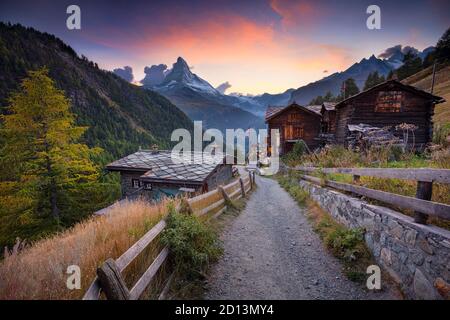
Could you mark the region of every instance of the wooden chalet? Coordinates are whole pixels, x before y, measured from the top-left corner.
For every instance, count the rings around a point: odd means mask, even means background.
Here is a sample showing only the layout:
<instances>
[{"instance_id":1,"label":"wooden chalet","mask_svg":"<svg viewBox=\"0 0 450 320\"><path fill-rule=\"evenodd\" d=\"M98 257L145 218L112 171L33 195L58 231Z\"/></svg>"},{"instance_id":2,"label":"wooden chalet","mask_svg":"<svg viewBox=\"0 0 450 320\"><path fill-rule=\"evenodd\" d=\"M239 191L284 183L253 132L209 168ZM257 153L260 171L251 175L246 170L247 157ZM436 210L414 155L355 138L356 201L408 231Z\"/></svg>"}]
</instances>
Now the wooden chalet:
<instances>
[{"instance_id":1,"label":"wooden chalet","mask_svg":"<svg viewBox=\"0 0 450 320\"><path fill-rule=\"evenodd\" d=\"M171 151L163 150L139 150L139 151L111 163L106 168L110 171L120 172L122 197L125 198L143 197L154 200L158 200L165 196L172 197L186 193L190 194L206 192L215 188L219 185L227 183L232 177L232 161L226 157L220 163L216 163L209 154L200 152L187 152L175 158ZM183 157L187 157L193 161L189 162L185 161Z\"/></svg>"},{"instance_id":2,"label":"wooden chalet","mask_svg":"<svg viewBox=\"0 0 450 320\"><path fill-rule=\"evenodd\" d=\"M434 105L446 101L442 98L431 94L427 92L408 85L403 84L396 80L390 80L371 88L351 97L335 105L336 119L336 129L331 124L330 129L335 131L335 137L336 143L340 144L347 145L347 138L349 134L349 126L363 124L380 128L389 127L395 130L395 126L405 123L413 125L417 127L413 134L409 134L408 145L420 149L424 147L427 143L431 142L433 125L432 118L434 111ZM398 130L395 135L402 136L402 132Z\"/></svg>"},{"instance_id":3,"label":"wooden chalet","mask_svg":"<svg viewBox=\"0 0 450 320\"><path fill-rule=\"evenodd\" d=\"M322 116L321 127L321 133L326 134L334 134L336 129L336 111L335 107L336 103L326 102L324 102L321 107L321 108L320 112Z\"/></svg>"},{"instance_id":4,"label":"wooden chalet","mask_svg":"<svg viewBox=\"0 0 450 320\"><path fill-rule=\"evenodd\" d=\"M320 132L321 118L320 112L317 108L301 106L295 103L289 105L284 107L279 107L269 106L267 110L266 109L265 121L268 125L269 134L268 139L268 154L271 155L271 129L279 129L280 135L280 145L279 154L282 155L291 151L295 143L300 140L303 140L312 151L320 145L317 139Z\"/></svg>"}]
</instances>

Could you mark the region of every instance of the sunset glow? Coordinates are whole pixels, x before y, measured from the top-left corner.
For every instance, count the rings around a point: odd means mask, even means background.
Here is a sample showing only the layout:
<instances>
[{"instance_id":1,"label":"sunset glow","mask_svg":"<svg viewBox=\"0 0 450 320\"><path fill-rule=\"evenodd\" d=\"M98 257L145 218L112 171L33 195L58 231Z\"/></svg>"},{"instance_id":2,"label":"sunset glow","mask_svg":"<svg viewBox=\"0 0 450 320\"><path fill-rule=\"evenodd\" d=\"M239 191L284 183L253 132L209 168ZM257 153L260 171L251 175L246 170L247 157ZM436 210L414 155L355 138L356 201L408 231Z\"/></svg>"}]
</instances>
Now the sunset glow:
<instances>
[{"instance_id":1,"label":"sunset glow","mask_svg":"<svg viewBox=\"0 0 450 320\"><path fill-rule=\"evenodd\" d=\"M143 79L145 66L163 63L171 67L178 56L182 56L197 74L215 86L228 81L232 86L228 92L257 94L265 92L278 93L290 88L296 88L335 72L341 71L362 58L380 54L386 48L397 44L410 45L422 49L434 43L449 24L449 2L436 0L411 1L408 7L402 7L390 1L381 1L382 19L382 29L373 31L366 29L366 8L370 3L366 1L348 1L340 5L330 1L309 1L270 0L237 2L223 1L135 1L131 3L120 1L113 7L104 1L78 1L82 11L82 31L69 31L64 26L66 1L61 1L56 5L50 1L39 1L40 10L32 9L38 5L19 1L2 1L5 10L0 10L0 18L22 23L57 35L74 47L76 51L99 63L100 67L110 70L127 65L133 67L134 81ZM431 11L417 10L417 6L423 6L425 1ZM45 19L57 15L60 19Z\"/></svg>"}]
</instances>

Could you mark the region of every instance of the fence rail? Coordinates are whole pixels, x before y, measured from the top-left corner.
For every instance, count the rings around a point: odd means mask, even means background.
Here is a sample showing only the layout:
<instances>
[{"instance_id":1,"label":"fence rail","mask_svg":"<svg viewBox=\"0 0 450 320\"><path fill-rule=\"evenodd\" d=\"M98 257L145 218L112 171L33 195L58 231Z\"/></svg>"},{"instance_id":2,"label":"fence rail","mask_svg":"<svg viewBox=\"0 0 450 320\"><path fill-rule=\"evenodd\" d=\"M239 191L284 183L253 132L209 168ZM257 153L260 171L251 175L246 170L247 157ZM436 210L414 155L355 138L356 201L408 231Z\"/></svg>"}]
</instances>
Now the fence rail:
<instances>
[{"instance_id":1,"label":"fence rail","mask_svg":"<svg viewBox=\"0 0 450 320\"><path fill-rule=\"evenodd\" d=\"M410 197L368 188L361 186L345 183L328 180L323 180L319 178L307 175L301 175L302 179L318 184L323 184L329 187L340 190L353 193L406 209L414 210L414 218L416 223L426 224L429 215L436 216L450 221L450 205L431 201L432 195L432 187L433 183L441 183L450 184L450 170L446 169L432 169L428 168L414 169L368 168L326 168L304 167L295 167L290 169L307 173L318 172L328 174L332 173L349 174L353 175L353 181L358 182L361 176L367 176L385 178L392 178L417 181L416 197Z\"/></svg>"},{"instance_id":2,"label":"fence rail","mask_svg":"<svg viewBox=\"0 0 450 320\"><path fill-rule=\"evenodd\" d=\"M109 259L98 269L97 276L91 284L84 296L82 300L99 300L101 292L104 292L107 299L123 299L136 300L140 298L160 268L167 259L170 253L170 248L166 247L162 250L136 283L129 291L126 286L121 273L137 258L166 227L166 221L162 220L157 224L116 260ZM246 195L253 187L255 183L255 173L251 172L249 175L239 179L227 185L190 199L186 201L191 212L197 216L203 216L209 213L213 214L213 219L226 210L227 200L236 200ZM159 299L163 299L166 295L174 274L171 274L168 279L162 293L160 294Z\"/></svg>"},{"instance_id":3,"label":"fence rail","mask_svg":"<svg viewBox=\"0 0 450 320\"><path fill-rule=\"evenodd\" d=\"M333 173L349 174L361 176L370 176L384 178L393 178L405 180L411 180L427 182L445 183L450 185L450 169L439 169L423 168L413 169L381 168L326 168L304 167L296 167L292 169L307 172L315 172L318 170L326 174Z\"/></svg>"}]
</instances>

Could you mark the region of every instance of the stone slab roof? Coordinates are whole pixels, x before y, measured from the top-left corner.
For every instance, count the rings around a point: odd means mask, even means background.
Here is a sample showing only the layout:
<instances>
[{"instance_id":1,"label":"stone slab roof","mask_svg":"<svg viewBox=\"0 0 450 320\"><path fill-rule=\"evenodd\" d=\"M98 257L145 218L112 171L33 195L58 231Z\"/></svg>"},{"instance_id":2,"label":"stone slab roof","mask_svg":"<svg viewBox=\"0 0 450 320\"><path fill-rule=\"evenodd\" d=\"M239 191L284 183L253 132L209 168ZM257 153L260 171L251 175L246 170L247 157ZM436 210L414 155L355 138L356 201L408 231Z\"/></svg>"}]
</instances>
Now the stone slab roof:
<instances>
[{"instance_id":1,"label":"stone slab roof","mask_svg":"<svg viewBox=\"0 0 450 320\"><path fill-rule=\"evenodd\" d=\"M268 106L267 110L266 108L265 119L271 118L271 116L277 113L285 108L285 106Z\"/></svg>"},{"instance_id":2,"label":"stone slab roof","mask_svg":"<svg viewBox=\"0 0 450 320\"><path fill-rule=\"evenodd\" d=\"M336 103L330 102L324 102L323 104L324 108L328 111L332 111L336 109L335 108Z\"/></svg>"},{"instance_id":3,"label":"stone slab roof","mask_svg":"<svg viewBox=\"0 0 450 320\"><path fill-rule=\"evenodd\" d=\"M214 170L218 165L223 164L225 159L218 163L210 155L200 152L194 152L184 153L183 157L179 156L172 157L171 151L165 151L142 150L110 163L106 168L111 171L131 171L142 172L141 179L146 181L173 182L181 182L202 183ZM188 163L187 159L191 159L191 163Z\"/></svg>"},{"instance_id":4,"label":"stone slab roof","mask_svg":"<svg viewBox=\"0 0 450 320\"><path fill-rule=\"evenodd\" d=\"M307 109L318 114L321 114L321 111L322 105L309 105L305 107L307 108Z\"/></svg>"}]
</instances>

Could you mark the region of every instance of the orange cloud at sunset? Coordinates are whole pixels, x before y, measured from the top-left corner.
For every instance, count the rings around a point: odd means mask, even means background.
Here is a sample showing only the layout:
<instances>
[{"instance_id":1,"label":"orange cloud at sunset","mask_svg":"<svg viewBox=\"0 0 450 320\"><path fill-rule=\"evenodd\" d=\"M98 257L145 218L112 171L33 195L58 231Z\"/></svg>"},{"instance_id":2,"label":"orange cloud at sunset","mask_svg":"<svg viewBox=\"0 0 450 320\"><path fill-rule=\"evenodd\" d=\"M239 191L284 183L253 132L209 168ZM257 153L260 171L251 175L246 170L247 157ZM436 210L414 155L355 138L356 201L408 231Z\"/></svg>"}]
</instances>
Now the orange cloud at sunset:
<instances>
[{"instance_id":1,"label":"orange cloud at sunset","mask_svg":"<svg viewBox=\"0 0 450 320\"><path fill-rule=\"evenodd\" d=\"M175 21L155 29L143 26L140 32L134 35L123 35L120 30L108 30L109 33L117 34L117 37L95 37L94 40L110 47L133 51L137 58L133 66L136 80L144 77L143 69L147 65L165 63L170 66L178 56L184 57L194 68L194 72L216 85L228 81L232 82L231 90L246 93L259 93L263 90L270 92L278 92L321 78L324 67L334 72L349 65L351 60L345 48L317 43L305 36L294 36L282 31L276 23L260 23L232 13L222 13L209 16L207 19L179 23ZM112 66L117 65L116 61L110 61ZM107 62L106 67L111 68Z\"/></svg>"},{"instance_id":2,"label":"orange cloud at sunset","mask_svg":"<svg viewBox=\"0 0 450 320\"><path fill-rule=\"evenodd\" d=\"M58 18L63 11L49 0L33 2L22 0L2 0L2 4L9 1L8 10L0 10L0 18L13 22L22 22L56 35L72 46L80 54L84 54L103 68L111 70L125 66L132 66L135 80L144 78L144 67L162 63L170 67L180 55L193 67L193 71L216 86L228 81L232 86L229 90L244 93L280 92L292 87L298 87L323 78L325 69L330 74L345 69L354 63L397 45L407 45L422 49L435 44L449 24L450 1L446 0L408 0L408 5L401 1L377 0L382 12L382 29L369 31L366 25L368 2L357 0L336 1L332 0L190 0L152 0L114 1L114 5L106 5L104 1L77 0L83 8L83 28L75 32L65 28L63 19Z\"/></svg>"},{"instance_id":3,"label":"orange cloud at sunset","mask_svg":"<svg viewBox=\"0 0 450 320\"><path fill-rule=\"evenodd\" d=\"M294 26L299 25L305 26L310 24L319 18L323 13L323 8L319 8L317 4L313 2L309 1L302 0L298 1L286 0L271 0L270 4L273 10L279 14L282 18L282 23L284 27L290 27Z\"/></svg>"}]
</instances>

